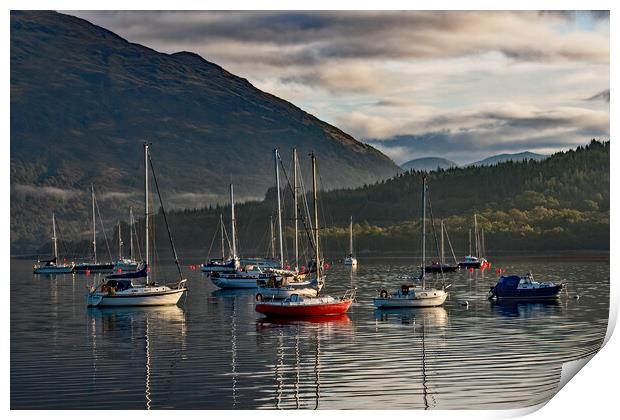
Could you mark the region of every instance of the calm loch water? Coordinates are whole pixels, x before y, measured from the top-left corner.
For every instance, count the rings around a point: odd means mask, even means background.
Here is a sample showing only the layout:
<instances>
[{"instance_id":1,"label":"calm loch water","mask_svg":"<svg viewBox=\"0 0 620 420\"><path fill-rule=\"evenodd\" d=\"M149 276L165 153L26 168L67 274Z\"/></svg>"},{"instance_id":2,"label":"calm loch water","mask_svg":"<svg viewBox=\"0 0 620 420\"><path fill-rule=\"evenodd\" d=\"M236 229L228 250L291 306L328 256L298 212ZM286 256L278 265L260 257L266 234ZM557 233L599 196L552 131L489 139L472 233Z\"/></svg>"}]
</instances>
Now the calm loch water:
<instances>
[{"instance_id":1,"label":"calm loch water","mask_svg":"<svg viewBox=\"0 0 620 420\"><path fill-rule=\"evenodd\" d=\"M530 270L538 280L568 281L570 294L553 303L494 303L486 300L486 292L496 279L494 268L483 273L463 271L446 276L453 284L447 303L441 308L375 311L371 299L383 286L398 287L400 275L411 270L411 260L361 260L355 272L336 263L328 272L328 291L336 292L352 285L358 288L358 299L346 317L280 322L267 321L253 310L254 291L220 291L198 271L187 271L190 292L181 307L105 309L86 309L87 285L94 279L83 275L33 276L30 261L11 260L11 409L297 409L384 409L519 408L546 401L556 392L562 363L597 352L606 332L609 304L609 262L561 262L495 261L493 265L521 275ZM580 300L571 298L578 291Z\"/></svg>"}]
</instances>

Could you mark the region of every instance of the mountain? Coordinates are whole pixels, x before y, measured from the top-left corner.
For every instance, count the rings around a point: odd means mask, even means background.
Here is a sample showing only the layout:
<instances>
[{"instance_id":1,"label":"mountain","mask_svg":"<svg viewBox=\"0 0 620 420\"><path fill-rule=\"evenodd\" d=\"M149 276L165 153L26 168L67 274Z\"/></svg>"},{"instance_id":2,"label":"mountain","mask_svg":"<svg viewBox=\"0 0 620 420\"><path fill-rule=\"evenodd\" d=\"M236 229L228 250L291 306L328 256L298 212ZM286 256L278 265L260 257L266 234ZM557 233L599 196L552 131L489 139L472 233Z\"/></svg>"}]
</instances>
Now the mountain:
<instances>
[{"instance_id":1,"label":"mountain","mask_svg":"<svg viewBox=\"0 0 620 420\"><path fill-rule=\"evenodd\" d=\"M414 159L407 162L401 165L402 170L408 170L413 169L419 171L432 171L438 169L446 169L459 166L454 162L446 159L435 157L426 157L424 158Z\"/></svg>"},{"instance_id":2,"label":"mountain","mask_svg":"<svg viewBox=\"0 0 620 420\"><path fill-rule=\"evenodd\" d=\"M539 161L547 158L548 156L525 151L525 152L516 153L512 154L502 154L491 156L479 161L471 163L467 166L483 166L494 165L502 162L511 161L520 161L533 159Z\"/></svg>"},{"instance_id":3,"label":"mountain","mask_svg":"<svg viewBox=\"0 0 620 420\"><path fill-rule=\"evenodd\" d=\"M324 188L355 187L392 176L401 171L387 156L284 100L255 88L251 83L190 52L166 54L129 42L107 30L75 17L49 11L12 11L10 40L11 118L11 249L29 249L48 236L50 212L56 210L58 220L69 232L85 234L90 204L88 192L91 183L95 183L105 227L109 229L120 218L126 219L128 205L141 206L143 165L142 144L146 139L153 144L152 151L165 201L171 207L197 207L225 201L229 182L234 181L238 199L260 199L274 182L272 148L279 147L283 158L288 160L293 147L297 147L307 181L310 167L304 160L310 151L315 151L321 160Z\"/></svg>"}]
</instances>

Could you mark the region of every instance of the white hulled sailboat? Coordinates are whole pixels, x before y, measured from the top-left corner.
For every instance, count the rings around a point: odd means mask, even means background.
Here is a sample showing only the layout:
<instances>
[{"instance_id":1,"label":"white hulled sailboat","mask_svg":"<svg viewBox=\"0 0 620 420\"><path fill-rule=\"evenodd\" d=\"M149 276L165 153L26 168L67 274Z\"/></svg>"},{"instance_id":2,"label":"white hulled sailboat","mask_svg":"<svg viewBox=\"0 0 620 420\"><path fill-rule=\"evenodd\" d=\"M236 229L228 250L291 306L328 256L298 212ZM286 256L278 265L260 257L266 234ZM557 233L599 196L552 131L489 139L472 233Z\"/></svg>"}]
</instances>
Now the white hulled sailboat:
<instances>
[{"instance_id":1,"label":"white hulled sailboat","mask_svg":"<svg viewBox=\"0 0 620 420\"><path fill-rule=\"evenodd\" d=\"M175 283L164 285L157 284L149 273L149 253L150 255L149 244L149 165L150 165L158 195L161 203L161 196L149 152L149 143L144 143L145 163L145 268L139 273L131 273L115 275L98 285L93 285L90 289L88 296L87 304L92 307L141 306L175 305L187 290L186 285L187 279L183 278L175 247L173 243L164 208L163 203L161 205L162 214L167 228L170 242L179 276ZM143 272L145 276L145 284L134 285L132 279Z\"/></svg>"},{"instance_id":2,"label":"white hulled sailboat","mask_svg":"<svg viewBox=\"0 0 620 420\"><path fill-rule=\"evenodd\" d=\"M443 304L448 295L445 287L440 289L430 288L426 287L425 273L426 247L425 249L426 235L426 196L427 192L426 175L423 179L422 197L423 205L422 230L422 256L421 273L418 279L423 284L403 284L400 289L390 294L387 290L381 290L379 297L373 299L374 306L380 309L385 308L429 307L438 306Z\"/></svg>"},{"instance_id":3,"label":"white hulled sailboat","mask_svg":"<svg viewBox=\"0 0 620 420\"><path fill-rule=\"evenodd\" d=\"M58 262L58 251L56 227L55 216L52 212L52 228L53 234L52 238L53 250L53 258L48 260L40 260L33 266L33 270L34 274L53 274L70 273L73 271L74 265L73 263L69 264L63 264Z\"/></svg>"}]
</instances>

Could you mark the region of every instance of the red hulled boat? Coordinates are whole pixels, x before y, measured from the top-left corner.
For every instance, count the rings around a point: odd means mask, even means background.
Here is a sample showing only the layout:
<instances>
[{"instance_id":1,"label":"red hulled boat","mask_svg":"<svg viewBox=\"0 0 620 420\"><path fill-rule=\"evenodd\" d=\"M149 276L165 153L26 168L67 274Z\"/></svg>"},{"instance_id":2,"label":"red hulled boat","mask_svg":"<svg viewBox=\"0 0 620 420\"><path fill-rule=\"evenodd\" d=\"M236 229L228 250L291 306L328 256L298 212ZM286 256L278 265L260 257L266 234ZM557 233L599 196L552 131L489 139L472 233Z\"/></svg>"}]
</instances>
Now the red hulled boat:
<instances>
[{"instance_id":1,"label":"red hulled boat","mask_svg":"<svg viewBox=\"0 0 620 420\"><path fill-rule=\"evenodd\" d=\"M353 301L353 298L347 294L340 298L335 298L331 296L326 296L307 298L295 294L285 299L278 301L264 301L256 303L256 311L268 316L289 317L309 317L322 316L341 315L347 312Z\"/></svg>"},{"instance_id":2,"label":"red hulled boat","mask_svg":"<svg viewBox=\"0 0 620 420\"><path fill-rule=\"evenodd\" d=\"M337 298L330 296L303 297L297 294L293 294L285 299L280 301L272 300L263 302L261 293L257 295L256 311L271 317L303 317L326 316L341 315L347 312L353 301L355 293L355 289L344 293L342 297ZM314 208L314 239L315 261L321 261L319 249L319 229L317 195L316 168L316 157L311 153ZM316 277L316 284L321 284L323 270L322 264L317 264ZM320 293L318 288L316 294Z\"/></svg>"}]
</instances>

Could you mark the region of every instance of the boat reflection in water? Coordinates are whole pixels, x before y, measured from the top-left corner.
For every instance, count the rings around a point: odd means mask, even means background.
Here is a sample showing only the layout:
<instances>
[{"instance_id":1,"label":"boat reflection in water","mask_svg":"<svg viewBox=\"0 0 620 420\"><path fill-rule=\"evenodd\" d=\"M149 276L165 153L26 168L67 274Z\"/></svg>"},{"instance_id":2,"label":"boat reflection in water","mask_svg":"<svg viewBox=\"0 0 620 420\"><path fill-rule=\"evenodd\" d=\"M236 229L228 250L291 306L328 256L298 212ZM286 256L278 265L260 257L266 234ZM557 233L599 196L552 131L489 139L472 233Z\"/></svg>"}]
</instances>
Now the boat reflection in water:
<instances>
[{"instance_id":1,"label":"boat reflection in water","mask_svg":"<svg viewBox=\"0 0 620 420\"><path fill-rule=\"evenodd\" d=\"M427 308L393 308L379 309L375 310L375 320L383 322L390 322L395 321L402 324L411 324L420 323L422 320L428 327L444 327L448 325L449 318L448 313L443 307L431 307Z\"/></svg>"},{"instance_id":2,"label":"boat reflection in water","mask_svg":"<svg viewBox=\"0 0 620 420\"><path fill-rule=\"evenodd\" d=\"M127 385L131 392L123 398L115 398L108 402L113 409L144 409L159 408L155 404L153 393L153 381L155 370L158 378L165 378L158 385L158 395L165 397L169 394L168 390L161 390L170 383L175 373L176 362L186 353L187 324L184 310L177 306L154 307L88 308L90 320L89 326L92 355L92 387L97 390L99 382L104 382L112 375L127 375ZM169 352L158 352L159 348L168 349L172 347L178 349L170 360ZM130 358L133 362L128 365L125 360ZM134 395L141 391L140 395ZM138 402L142 399L143 403Z\"/></svg>"},{"instance_id":3,"label":"boat reflection in water","mask_svg":"<svg viewBox=\"0 0 620 420\"><path fill-rule=\"evenodd\" d=\"M542 317L546 317L554 315L561 315L563 311L563 308L559 300L550 300L533 302L526 300L517 300L512 299L508 300L490 300L490 306L492 311L499 315L509 317L535 318Z\"/></svg>"},{"instance_id":4,"label":"boat reflection in water","mask_svg":"<svg viewBox=\"0 0 620 420\"><path fill-rule=\"evenodd\" d=\"M250 296L253 298L256 293L256 289L241 288L239 289L220 289L214 290L211 294L212 297L217 298L224 298L233 299L237 297ZM204 276L207 277L209 276Z\"/></svg>"},{"instance_id":5,"label":"boat reflection in water","mask_svg":"<svg viewBox=\"0 0 620 420\"><path fill-rule=\"evenodd\" d=\"M264 366L269 370L273 370L274 389L273 394L258 402L258 408L295 409L319 409L322 396L321 391L321 373L326 373L330 375L328 383L332 382L331 376L339 373L332 368L323 371L325 364L332 365L338 361L333 360L339 356L330 349L327 354L321 351L321 341L328 341L334 337L354 339L354 325L347 314L333 316L309 317L302 319L274 319L264 318L256 321L257 334L257 346L274 346L273 365Z\"/></svg>"},{"instance_id":6,"label":"boat reflection in water","mask_svg":"<svg viewBox=\"0 0 620 420\"><path fill-rule=\"evenodd\" d=\"M390 324L394 321L399 324L413 325L410 348L412 352L411 356L415 358L420 362L421 380L421 390L422 408L425 410L437 407L436 397L439 393L438 389L432 386L433 375L440 379L437 374L437 367L432 365L439 348L444 347L446 338L446 328L449 324L448 312L442 307L433 307L431 308L394 308L375 311L375 318L378 322Z\"/></svg>"}]
</instances>

